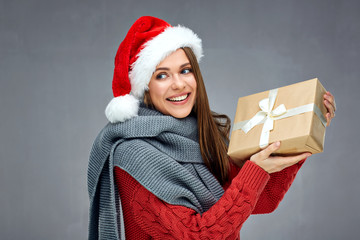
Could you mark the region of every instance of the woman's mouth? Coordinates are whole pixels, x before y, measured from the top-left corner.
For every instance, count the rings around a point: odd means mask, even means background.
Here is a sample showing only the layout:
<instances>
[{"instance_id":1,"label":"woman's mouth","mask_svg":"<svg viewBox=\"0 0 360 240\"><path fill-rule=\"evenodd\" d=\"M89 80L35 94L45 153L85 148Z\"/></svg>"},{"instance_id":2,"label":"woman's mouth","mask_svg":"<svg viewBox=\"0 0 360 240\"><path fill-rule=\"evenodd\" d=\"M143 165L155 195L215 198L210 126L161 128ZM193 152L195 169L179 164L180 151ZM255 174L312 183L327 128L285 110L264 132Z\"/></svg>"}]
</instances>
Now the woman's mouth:
<instances>
[{"instance_id":1,"label":"woman's mouth","mask_svg":"<svg viewBox=\"0 0 360 240\"><path fill-rule=\"evenodd\" d=\"M172 102L178 102L183 101L188 98L188 96L191 94L189 93L183 95L170 98L168 98L166 99Z\"/></svg>"}]
</instances>

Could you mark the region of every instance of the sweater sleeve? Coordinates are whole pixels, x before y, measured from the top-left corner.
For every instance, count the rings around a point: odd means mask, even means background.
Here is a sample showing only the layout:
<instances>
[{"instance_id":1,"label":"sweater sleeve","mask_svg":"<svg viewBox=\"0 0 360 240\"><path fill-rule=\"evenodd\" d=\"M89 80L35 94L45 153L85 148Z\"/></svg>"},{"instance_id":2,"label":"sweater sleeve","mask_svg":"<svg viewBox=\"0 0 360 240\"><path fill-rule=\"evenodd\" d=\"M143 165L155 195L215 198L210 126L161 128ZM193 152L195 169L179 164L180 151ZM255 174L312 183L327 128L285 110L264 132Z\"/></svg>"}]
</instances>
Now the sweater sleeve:
<instances>
[{"instance_id":1,"label":"sweater sleeve","mask_svg":"<svg viewBox=\"0 0 360 240\"><path fill-rule=\"evenodd\" d=\"M253 211L260 195L269 179L269 174L252 162L248 161L239 172L218 202L201 215L194 210L181 206L169 204L161 200L147 190L127 173L122 170L115 174L122 174L121 178L131 178L131 182L134 186L133 191L125 194L130 194L129 201L129 206L132 212L133 218L141 229L155 239L238 239L240 228Z\"/></svg>"},{"instance_id":2,"label":"sweater sleeve","mask_svg":"<svg viewBox=\"0 0 360 240\"><path fill-rule=\"evenodd\" d=\"M289 189L295 178L299 170L305 161L305 159L290 167L286 168L279 172L273 173L270 174L270 178L259 198L259 199L252 214L261 214L270 213L274 211L278 206L284 197L286 193ZM230 160L230 164L231 168L230 167L229 181L224 185L225 189L229 186L232 180L240 170L241 168L232 163L232 160Z\"/></svg>"},{"instance_id":3,"label":"sweater sleeve","mask_svg":"<svg viewBox=\"0 0 360 240\"><path fill-rule=\"evenodd\" d=\"M273 212L278 206L293 182L295 178L297 173L305 161L304 159L296 164L282 170L282 171L270 174L270 179L265 187L264 191L262 192L254 210L252 214L261 214Z\"/></svg>"}]
</instances>

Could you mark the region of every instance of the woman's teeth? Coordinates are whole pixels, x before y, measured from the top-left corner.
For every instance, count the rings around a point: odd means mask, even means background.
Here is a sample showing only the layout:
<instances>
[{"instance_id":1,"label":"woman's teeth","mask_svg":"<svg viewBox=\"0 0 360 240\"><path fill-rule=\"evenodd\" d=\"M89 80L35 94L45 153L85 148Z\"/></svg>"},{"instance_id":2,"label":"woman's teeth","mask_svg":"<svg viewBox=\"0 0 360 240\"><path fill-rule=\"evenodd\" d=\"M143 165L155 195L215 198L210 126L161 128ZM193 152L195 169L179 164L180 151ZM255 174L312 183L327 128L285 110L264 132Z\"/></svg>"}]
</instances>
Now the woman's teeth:
<instances>
[{"instance_id":1,"label":"woman's teeth","mask_svg":"<svg viewBox=\"0 0 360 240\"><path fill-rule=\"evenodd\" d=\"M181 101L185 100L188 96L188 94L185 94L185 95L172 98L168 98L168 100L173 101Z\"/></svg>"}]
</instances>

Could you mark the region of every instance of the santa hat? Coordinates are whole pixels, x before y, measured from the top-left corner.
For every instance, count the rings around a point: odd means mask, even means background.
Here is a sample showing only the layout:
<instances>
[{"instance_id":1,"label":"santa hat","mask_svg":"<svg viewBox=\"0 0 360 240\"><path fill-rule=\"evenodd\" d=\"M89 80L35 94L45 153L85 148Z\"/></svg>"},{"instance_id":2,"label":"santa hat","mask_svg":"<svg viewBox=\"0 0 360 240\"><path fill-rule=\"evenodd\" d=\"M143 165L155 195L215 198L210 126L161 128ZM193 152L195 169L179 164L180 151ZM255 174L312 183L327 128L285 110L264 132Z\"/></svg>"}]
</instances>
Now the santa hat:
<instances>
[{"instance_id":1,"label":"santa hat","mask_svg":"<svg viewBox=\"0 0 360 240\"><path fill-rule=\"evenodd\" d=\"M148 89L148 84L158 64L177 49L184 47L189 47L193 50L198 62L202 56L202 47L201 40L194 32L187 28L182 26L178 26L174 27L162 20L151 16L145 16L138 19L131 27L125 38L119 47L115 59L115 65L112 86L114 98L108 104L105 111L105 115L111 123L122 122L137 115L140 101L143 97L144 92Z\"/></svg>"}]
</instances>

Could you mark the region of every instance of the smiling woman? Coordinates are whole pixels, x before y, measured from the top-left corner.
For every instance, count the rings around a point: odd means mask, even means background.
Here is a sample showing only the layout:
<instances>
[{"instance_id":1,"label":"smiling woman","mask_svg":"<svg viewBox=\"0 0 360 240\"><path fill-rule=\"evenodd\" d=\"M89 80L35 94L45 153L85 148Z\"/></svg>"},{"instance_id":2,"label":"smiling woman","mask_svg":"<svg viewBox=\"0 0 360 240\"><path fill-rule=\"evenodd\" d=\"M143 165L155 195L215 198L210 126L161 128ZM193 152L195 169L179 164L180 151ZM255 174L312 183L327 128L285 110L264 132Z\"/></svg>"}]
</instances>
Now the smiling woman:
<instances>
[{"instance_id":1,"label":"smiling woman","mask_svg":"<svg viewBox=\"0 0 360 240\"><path fill-rule=\"evenodd\" d=\"M178 49L159 63L149 83L149 96L155 109L166 115L170 115L177 118L184 118L188 116L192 110L195 102L197 85L194 75L193 75L191 66L187 57L182 49Z\"/></svg>"},{"instance_id":2,"label":"smiling woman","mask_svg":"<svg viewBox=\"0 0 360 240\"><path fill-rule=\"evenodd\" d=\"M202 55L202 44L198 36L189 29L181 26L174 27L160 19L152 17L141 17L133 25L120 45L116 55L113 83L114 98L109 103L105 112L110 123L105 126L96 139L91 152L88 173L88 184L90 200L90 214L89 239L239 239L241 226L251 214L268 213L274 210L285 195L307 155L306 153L290 157L271 156L279 147L279 143L274 143L265 149L255 154L248 160L236 166L227 155L227 148L230 126L230 121L227 116L214 113L210 109L205 87L198 63ZM334 97L330 94L326 94L324 103L328 110L328 123L334 115L335 107Z\"/></svg>"}]
</instances>

